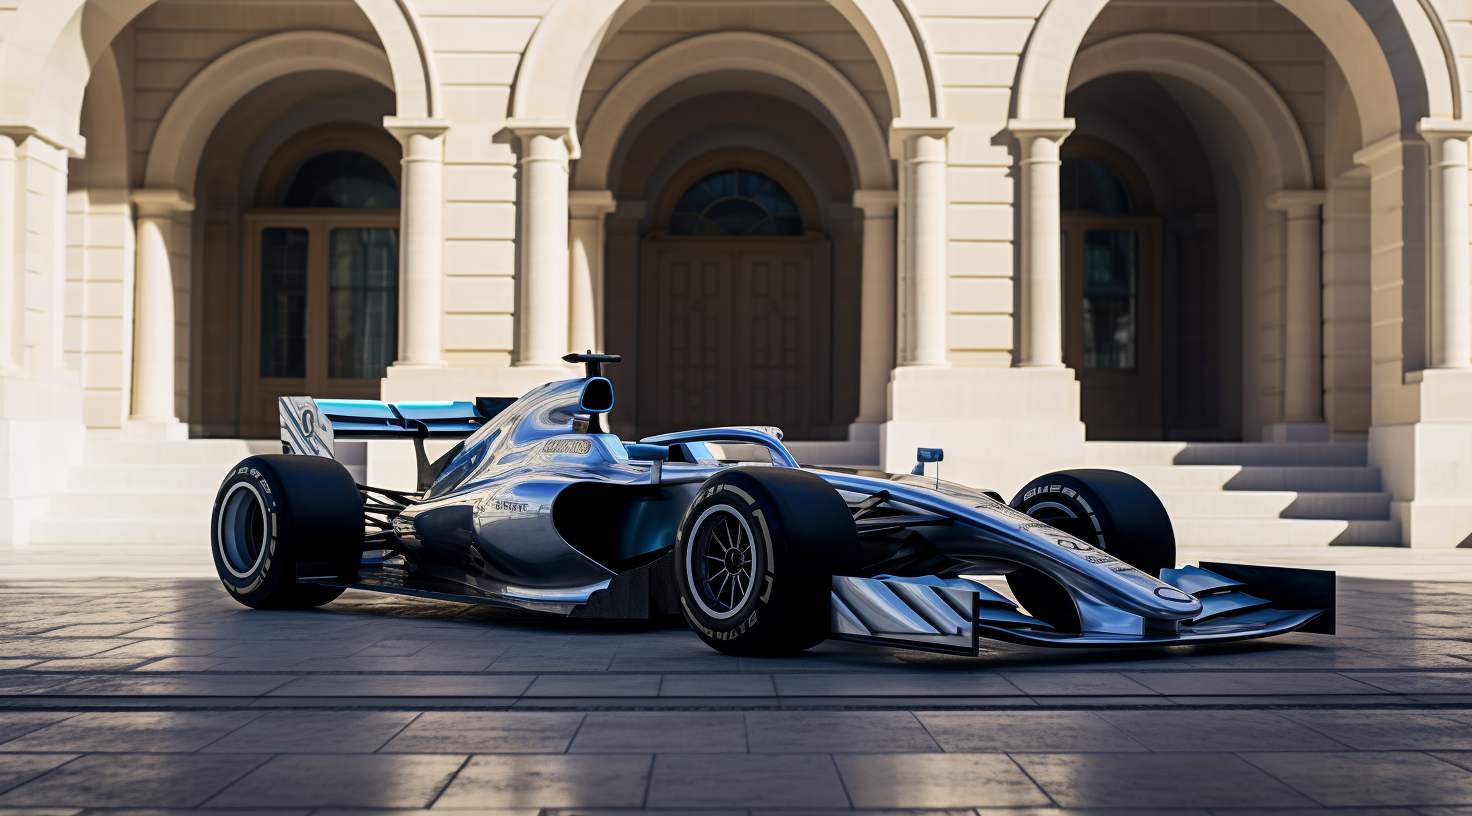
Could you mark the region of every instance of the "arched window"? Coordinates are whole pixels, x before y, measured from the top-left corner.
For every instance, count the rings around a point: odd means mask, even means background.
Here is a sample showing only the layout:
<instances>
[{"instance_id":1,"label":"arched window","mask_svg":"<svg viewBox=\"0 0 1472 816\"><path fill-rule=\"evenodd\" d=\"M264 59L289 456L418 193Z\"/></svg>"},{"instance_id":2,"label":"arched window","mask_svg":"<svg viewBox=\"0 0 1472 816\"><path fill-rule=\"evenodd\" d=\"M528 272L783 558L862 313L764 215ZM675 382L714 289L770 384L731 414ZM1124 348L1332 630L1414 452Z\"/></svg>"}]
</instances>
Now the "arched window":
<instances>
[{"instance_id":1,"label":"arched window","mask_svg":"<svg viewBox=\"0 0 1472 816\"><path fill-rule=\"evenodd\" d=\"M1061 210L1091 212L1106 215L1129 215L1134 211L1128 189L1115 173L1102 163L1088 159L1064 158L1062 162L1060 183L1062 202Z\"/></svg>"},{"instance_id":2,"label":"arched window","mask_svg":"<svg viewBox=\"0 0 1472 816\"><path fill-rule=\"evenodd\" d=\"M714 173L693 184L678 200L668 228L669 235L702 236L802 236L804 232L802 218L792 197L784 187L768 176L751 170L730 169Z\"/></svg>"},{"instance_id":3,"label":"arched window","mask_svg":"<svg viewBox=\"0 0 1472 816\"><path fill-rule=\"evenodd\" d=\"M349 150L331 150L313 156L301 162L282 185L277 203L278 207L291 208L391 209L400 206L398 186L391 173L377 160L363 153Z\"/></svg>"}]
</instances>

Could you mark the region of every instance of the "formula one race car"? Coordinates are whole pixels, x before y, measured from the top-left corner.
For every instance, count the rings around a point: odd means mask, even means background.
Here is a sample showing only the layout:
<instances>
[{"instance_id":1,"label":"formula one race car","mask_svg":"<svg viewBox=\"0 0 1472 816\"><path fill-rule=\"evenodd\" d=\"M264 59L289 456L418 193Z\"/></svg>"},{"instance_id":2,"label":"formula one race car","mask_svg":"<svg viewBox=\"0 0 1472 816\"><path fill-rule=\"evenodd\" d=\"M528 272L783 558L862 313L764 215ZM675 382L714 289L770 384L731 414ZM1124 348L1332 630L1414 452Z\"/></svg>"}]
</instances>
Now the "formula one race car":
<instances>
[{"instance_id":1,"label":"formula one race car","mask_svg":"<svg viewBox=\"0 0 1472 816\"><path fill-rule=\"evenodd\" d=\"M771 427L732 427L682 431L626 443L606 430L615 395L600 366L619 357L587 354L564 358L587 366L585 378L545 384L519 398L413 404L283 397L280 407L284 453L242 460L219 488L212 524L212 552L223 585L245 606L305 609L330 602L348 588L541 611L579 618L644 618L680 614L708 646L732 655L800 652L829 638L973 655L981 638L1057 647L1167 645L1257 638L1296 630L1333 634L1335 613L1333 572L1210 563L1178 568L1171 522L1153 491L1128 474L1103 470L1071 470L1043 476L1023 488L1009 506L999 495L923 476L800 466ZM418 452L419 490L406 492L360 485L334 457L336 442L348 439L412 439ZM463 439L434 463L424 454L424 439Z\"/></svg>"}]
</instances>

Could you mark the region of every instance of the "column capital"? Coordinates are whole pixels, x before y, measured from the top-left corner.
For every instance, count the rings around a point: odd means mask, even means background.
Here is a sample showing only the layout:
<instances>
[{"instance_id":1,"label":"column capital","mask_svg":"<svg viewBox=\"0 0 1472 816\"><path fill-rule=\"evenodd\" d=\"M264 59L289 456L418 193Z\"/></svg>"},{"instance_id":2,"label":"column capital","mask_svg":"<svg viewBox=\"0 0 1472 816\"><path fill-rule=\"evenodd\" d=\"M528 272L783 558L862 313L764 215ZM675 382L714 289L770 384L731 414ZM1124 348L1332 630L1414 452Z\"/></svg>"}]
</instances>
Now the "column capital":
<instances>
[{"instance_id":1,"label":"column capital","mask_svg":"<svg viewBox=\"0 0 1472 816\"><path fill-rule=\"evenodd\" d=\"M508 119L505 124L505 128L518 139L525 141L536 136L544 136L562 140L566 145L570 160L580 159L580 145L577 135L575 123L566 121L541 119Z\"/></svg>"},{"instance_id":2,"label":"column capital","mask_svg":"<svg viewBox=\"0 0 1472 816\"><path fill-rule=\"evenodd\" d=\"M854 191L852 202L853 206L863 211L866 219L881 219L894 217L898 204L898 191L885 189L869 189Z\"/></svg>"},{"instance_id":3,"label":"column capital","mask_svg":"<svg viewBox=\"0 0 1472 816\"><path fill-rule=\"evenodd\" d=\"M59 138L44 131L35 121L23 118L0 116L0 135L8 136L17 143L33 137L50 146L67 152L71 158L85 158L85 137L74 135L69 139Z\"/></svg>"},{"instance_id":4,"label":"column capital","mask_svg":"<svg viewBox=\"0 0 1472 816\"><path fill-rule=\"evenodd\" d=\"M140 188L131 190L129 197L136 208L140 217L164 217L180 212L191 212L195 207L195 202L192 196L171 188Z\"/></svg>"},{"instance_id":5,"label":"column capital","mask_svg":"<svg viewBox=\"0 0 1472 816\"><path fill-rule=\"evenodd\" d=\"M1009 119L1006 130L1016 138L1022 146L1025 160L1032 152L1032 140L1045 139L1057 146L1076 129L1076 121L1071 118L1053 120L1035 120Z\"/></svg>"},{"instance_id":6,"label":"column capital","mask_svg":"<svg viewBox=\"0 0 1472 816\"><path fill-rule=\"evenodd\" d=\"M1472 121L1429 117L1418 120L1417 131L1428 141L1455 138L1467 139L1472 136Z\"/></svg>"},{"instance_id":7,"label":"column capital","mask_svg":"<svg viewBox=\"0 0 1472 816\"><path fill-rule=\"evenodd\" d=\"M400 140L411 135L424 135L432 137L439 137L449 130L452 124L449 119L437 118L420 118L391 116L384 116L382 122L384 128Z\"/></svg>"},{"instance_id":8,"label":"column capital","mask_svg":"<svg viewBox=\"0 0 1472 816\"><path fill-rule=\"evenodd\" d=\"M610 190L570 190L569 195L569 213L574 218L582 218L595 219L614 211L618 207Z\"/></svg>"},{"instance_id":9,"label":"column capital","mask_svg":"<svg viewBox=\"0 0 1472 816\"><path fill-rule=\"evenodd\" d=\"M1352 154L1352 161L1357 165L1372 166L1385 157L1393 155L1399 161L1399 152L1404 143L1399 133L1394 133L1365 146Z\"/></svg>"},{"instance_id":10,"label":"column capital","mask_svg":"<svg viewBox=\"0 0 1472 816\"><path fill-rule=\"evenodd\" d=\"M949 120L931 119L893 119L890 124L888 140L891 158L901 160L904 156L904 144L922 137L928 137L940 139L944 138L957 127L957 123Z\"/></svg>"},{"instance_id":11,"label":"column capital","mask_svg":"<svg viewBox=\"0 0 1472 816\"><path fill-rule=\"evenodd\" d=\"M1290 217L1309 217L1317 214L1317 209L1325 202L1325 191L1308 189L1283 189L1268 195L1264 201L1264 205L1271 210L1287 212Z\"/></svg>"}]
</instances>

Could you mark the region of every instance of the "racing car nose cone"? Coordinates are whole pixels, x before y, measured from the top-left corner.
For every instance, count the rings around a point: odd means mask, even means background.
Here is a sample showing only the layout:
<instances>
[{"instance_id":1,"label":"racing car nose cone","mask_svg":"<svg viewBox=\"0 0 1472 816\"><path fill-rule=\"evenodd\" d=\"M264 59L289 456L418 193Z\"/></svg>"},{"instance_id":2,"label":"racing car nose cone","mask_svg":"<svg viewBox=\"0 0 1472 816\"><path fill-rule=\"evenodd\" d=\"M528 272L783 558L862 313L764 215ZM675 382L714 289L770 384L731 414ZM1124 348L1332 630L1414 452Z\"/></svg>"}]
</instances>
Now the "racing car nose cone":
<instances>
[{"instance_id":1,"label":"racing car nose cone","mask_svg":"<svg viewBox=\"0 0 1472 816\"><path fill-rule=\"evenodd\" d=\"M1170 587L1163 587L1155 588L1154 594L1165 600L1181 603L1191 603L1195 601L1194 597L1180 590Z\"/></svg>"}]
</instances>

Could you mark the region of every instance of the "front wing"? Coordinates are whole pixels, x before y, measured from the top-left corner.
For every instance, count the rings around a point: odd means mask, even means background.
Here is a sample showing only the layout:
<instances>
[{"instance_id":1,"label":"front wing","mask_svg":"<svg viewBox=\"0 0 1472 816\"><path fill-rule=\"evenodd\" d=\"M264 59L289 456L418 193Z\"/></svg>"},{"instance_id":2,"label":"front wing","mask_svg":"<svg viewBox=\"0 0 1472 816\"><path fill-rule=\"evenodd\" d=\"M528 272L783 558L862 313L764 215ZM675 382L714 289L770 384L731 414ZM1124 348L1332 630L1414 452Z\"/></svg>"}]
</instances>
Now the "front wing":
<instances>
[{"instance_id":1,"label":"front wing","mask_svg":"<svg viewBox=\"0 0 1472 816\"><path fill-rule=\"evenodd\" d=\"M1060 632L1047 623L1024 613L1013 600L979 582L961 579L835 576L832 587L832 633L837 639L973 656L978 655L981 638L1038 646L1086 648L1172 645L1254 639L1296 631L1333 634L1335 627L1335 573L1326 571L1204 562L1200 566L1161 571L1161 580L1200 599L1203 609L1199 617L1160 628L1161 624L1114 608L1069 587L1082 624L1082 632Z\"/></svg>"}]
</instances>

